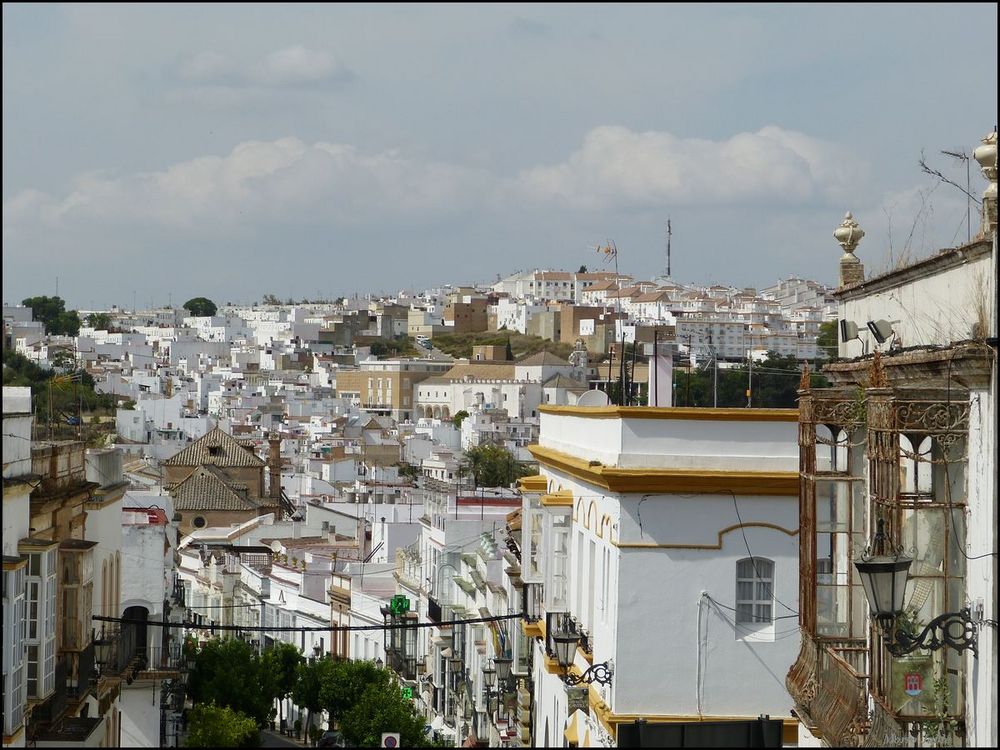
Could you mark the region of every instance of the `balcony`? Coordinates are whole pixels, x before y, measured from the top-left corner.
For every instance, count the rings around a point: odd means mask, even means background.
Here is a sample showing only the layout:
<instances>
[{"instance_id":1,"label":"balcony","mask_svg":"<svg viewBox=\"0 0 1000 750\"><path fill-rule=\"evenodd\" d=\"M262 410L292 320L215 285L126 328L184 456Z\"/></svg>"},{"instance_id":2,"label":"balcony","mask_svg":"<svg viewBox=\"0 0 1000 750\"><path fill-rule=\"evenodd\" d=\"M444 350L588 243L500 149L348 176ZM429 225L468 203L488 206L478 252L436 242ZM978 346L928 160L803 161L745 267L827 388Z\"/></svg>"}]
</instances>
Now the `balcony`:
<instances>
[{"instance_id":1,"label":"balcony","mask_svg":"<svg viewBox=\"0 0 1000 750\"><path fill-rule=\"evenodd\" d=\"M441 623L442 621L442 608L440 603L432 597L428 597L427 617L430 622Z\"/></svg>"},{"instance_id":2,"label":"balcony","mask_svg":"<svg viewBox=\"0 0 1000 750\"><path fill-rule=\"evenodd\" d=\"M396 673L403 679L411 681L416 680L416 661L415 657L404 655L401 651L393 650L386 651L387 666Z\"/></svg>"},{"instance_id":3,"label":"balcony","mask_svg":"<svg viewBox=\"0 0 1000 750\"><path fill-rule=\"evenodd\" d=\"M867 676L857 671L855 667L863 667L866 658L864 642L855 640L819 641L803 630L799 656L786 677L786 686L796 705L796 712L805 725L833 746L856 746L868 743L873 718L869 713ZM889 728L894 722L879 714L879 734L885 739L893 733ZM896 725L898 737L906 734Z\"/></svg>"}]
</instances>

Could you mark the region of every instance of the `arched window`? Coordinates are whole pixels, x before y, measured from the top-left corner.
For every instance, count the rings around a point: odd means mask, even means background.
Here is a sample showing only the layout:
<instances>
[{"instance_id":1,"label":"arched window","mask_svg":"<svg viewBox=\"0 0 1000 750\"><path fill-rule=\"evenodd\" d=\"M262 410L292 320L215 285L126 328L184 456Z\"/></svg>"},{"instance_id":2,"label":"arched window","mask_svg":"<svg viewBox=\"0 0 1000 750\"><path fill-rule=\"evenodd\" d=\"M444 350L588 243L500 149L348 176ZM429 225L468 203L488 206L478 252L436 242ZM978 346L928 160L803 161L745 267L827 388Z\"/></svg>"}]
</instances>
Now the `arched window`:
<instances>
[{"instance_id":1,"label":"arched window","mask_svg":"<svg viewBox=\"0 0 1000 750\"><path fill-rule=\"evenodd\" d=\"M773 606L774 562L765 558L755 557L742 559L737 562L736 577L736 620L737 624L766 625L773 623Z\"/></svg>"}]
</instances>

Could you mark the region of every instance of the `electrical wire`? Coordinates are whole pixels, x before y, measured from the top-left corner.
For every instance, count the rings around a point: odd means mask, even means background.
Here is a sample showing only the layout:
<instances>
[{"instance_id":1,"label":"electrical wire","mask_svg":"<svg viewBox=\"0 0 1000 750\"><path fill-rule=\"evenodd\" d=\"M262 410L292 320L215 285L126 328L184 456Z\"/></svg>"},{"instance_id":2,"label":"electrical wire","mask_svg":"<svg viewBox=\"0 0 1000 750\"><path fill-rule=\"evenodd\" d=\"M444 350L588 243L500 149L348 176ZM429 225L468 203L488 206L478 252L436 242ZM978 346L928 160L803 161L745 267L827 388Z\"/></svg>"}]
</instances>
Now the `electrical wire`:
<instances>
[{"instance_id":1,"label":"electrical wire","mask_svg":"<svg viewBox=\"0 0 1000 750\"><path fill-rule=\"evenodd\" d=\"M246 626L224 625L194 626L189 623L145 620L138 618L129 618L92 615L91 620L124 624L140 624L171 629L189 629L196 628L229 631L268 632L324 632L328 631L347 632L439 627L446 627L457 625L487 623L524 618L524 613L519 612L512 614L437 622L397 622L360 626L325 625L321 626Z\"/></svg>"},{"instance_id":2,"label":"electrical wire","mask_svg":"<svg viewBox=\"0 0 1000 750\"><path fill-rule=\"evenodd\" d=\"M768 586L773 599L787 610L797 615L798 611L790 607L776 597L773 588L773 583L767 583L760 574L756 565L756 559L751 550L746 536L744 523L739 510L735 492L731 490L722 490L722 492L727 492L731 495L734 507L739 523L741 534L743 538L745 546L749 555L756 579Z\"/></svg>"}]
</instances>

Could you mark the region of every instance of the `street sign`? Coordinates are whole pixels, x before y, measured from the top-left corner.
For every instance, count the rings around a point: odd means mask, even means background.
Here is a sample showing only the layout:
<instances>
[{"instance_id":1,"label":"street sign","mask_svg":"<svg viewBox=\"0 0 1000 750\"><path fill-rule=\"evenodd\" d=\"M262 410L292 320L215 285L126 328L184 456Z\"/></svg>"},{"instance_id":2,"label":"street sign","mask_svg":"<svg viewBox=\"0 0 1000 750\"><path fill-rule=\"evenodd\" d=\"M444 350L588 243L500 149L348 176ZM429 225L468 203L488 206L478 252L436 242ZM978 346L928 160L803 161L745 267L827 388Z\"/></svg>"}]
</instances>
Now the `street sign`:
<instances>
[{"instance_id":1,"label":"street sign","mask_svg":"<svg viewBox=\"0 0 1000 750\"><path fill-rule=\"evenodd\" d=\"M387 748L395 748L399 747L400 737L399 733L383 733L380 747Z\"/></svg>"},{"instance_id":2,"label":"street sign","mask_svg":"<svg viewBox=\"0 0 1000 750\"><path fill-rule=\"evenodd\" d=\"M568 711L571 716L576 710L589 711L589 688L585 687L566 687Z\"/></svg>"},{"instance_id":3,"label":"street sign","mask_svg":"<svg viewBox=\"0 0 1000 750\"><path fill-rule=\"evenodd\" d=\"M402 693L402 697L405 699L413 699L413 693L412 688L408 686L401 687Z\"/></svg>"}]
</instances>

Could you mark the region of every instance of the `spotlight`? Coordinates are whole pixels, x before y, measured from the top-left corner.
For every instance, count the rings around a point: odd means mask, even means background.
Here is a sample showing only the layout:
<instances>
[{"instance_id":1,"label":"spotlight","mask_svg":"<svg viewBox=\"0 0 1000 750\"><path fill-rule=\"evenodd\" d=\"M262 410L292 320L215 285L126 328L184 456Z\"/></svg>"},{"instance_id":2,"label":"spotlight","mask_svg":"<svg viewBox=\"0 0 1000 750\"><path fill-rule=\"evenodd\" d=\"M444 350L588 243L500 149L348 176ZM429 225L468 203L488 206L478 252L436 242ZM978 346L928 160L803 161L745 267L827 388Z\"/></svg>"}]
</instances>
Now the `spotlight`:
<instances>
[{"instance_id":1,"label":"spotlight","mask_svg":"<svg viewBox=\"0 0 1000 750\"><path fill-rule=\"evenodd\" d=\"M859 330L858 325L854 322L843 319L839 321L841 342L845 342L860 338L858 334Z\"/></svg>"},{"instance_id":2,"label":"spotlight","mask_svg":"<svg viewBox=\"0 0 1000 750\"><path fill-rule=\"evenodd\" d=\"M883 319L876 321L868 321L867 326L878 343L883 344L888 339L895 334L890 322Z\"/></svg>"}]
</instances>

